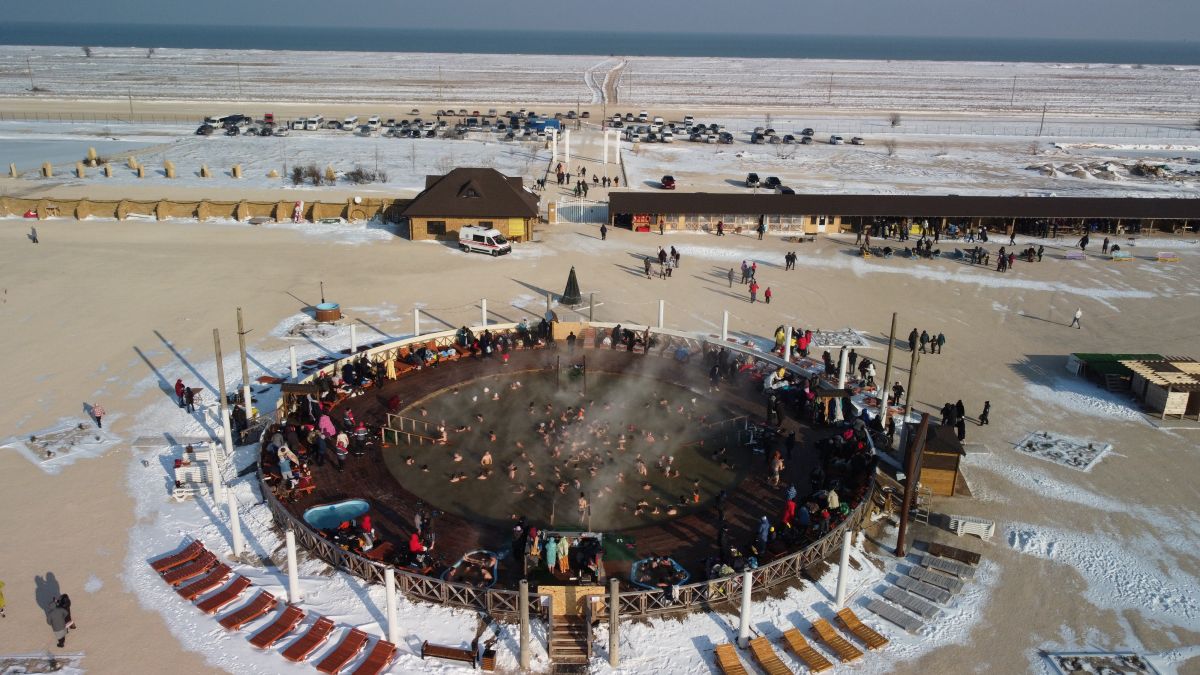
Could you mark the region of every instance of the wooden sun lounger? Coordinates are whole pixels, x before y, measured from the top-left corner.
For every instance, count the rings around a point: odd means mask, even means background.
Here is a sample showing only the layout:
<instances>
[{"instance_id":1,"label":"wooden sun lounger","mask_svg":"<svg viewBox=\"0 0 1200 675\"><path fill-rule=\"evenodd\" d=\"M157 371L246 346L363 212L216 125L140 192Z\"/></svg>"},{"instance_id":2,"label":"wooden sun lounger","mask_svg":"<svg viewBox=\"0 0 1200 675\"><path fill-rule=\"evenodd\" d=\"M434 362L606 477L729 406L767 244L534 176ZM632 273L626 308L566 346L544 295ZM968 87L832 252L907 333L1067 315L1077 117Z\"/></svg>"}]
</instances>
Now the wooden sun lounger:
<instances>
[{"instance_id":1,"label":"wooden sun lounger","mask_svg":"<svg viewBox=\"0 0 1200 675\"><path fill-rule=\"evenodd\" d=\"M863 624L850 608L844 608L837 613L838 620L844 628L861 641L871 650L880 649L890 641L868 626Z\"/></svg>"},{"instance_id":2,"label":"wooden sun lounger","mask_svg":"<svg viewBox=\"0 0 1200 675\"><path fill-rule=\"evenodd\" d=\"M164 580L171 585L178 585L188 580L201 575L217 563L216 555L206 550L200 554L197 558L190 562L168 571L162 575Z\"/></svg>"},{"instance_id":3,"label":"wooden sun lounger","mask_svg":"<svg viewBox=\"0 0 1200 675\"><path fill-rule=\"evenodd\" d=\"M823 619L818 619L812 623L812 630L819 640L832 649L842 663L851 662L862 658L863 654L859 649L839 635L829 622Z\"/></svg>"},{"instance_id":4,"label":"wooden sun lounger","mask_svg":"<svg viewBox=\"0 0 1200 675\"><path fill-rule=\"evenodd\" d=\"M1180 259L1178 253L1171 251L1160 251L1156 253L1156 262L1179 262Z\"/></svg>"},{"instance_id":5,"label":"wooden sun lounger","mask_svg":"<svg viewBox=\"0 0 1200 675\"><path fill-rule=\"evenodd\" d=\"M228 565L220 564L205 576L199 580L191 583L177 590L179 595L190 601L194 600L200 596L214 589L225 581L225 579L232 573Z\"/></svg>"},{"instance_id":6,"label":"wooden sun lounger","mask_svg":"<svg viewBox=\"0 0 1200 675\"><path fill-rule=\"evenodd\" d=\"M1085 260L1086 258L1084 252L1080 251L1068 250L1064 255L1065 259L1072 260Z\"/></svg>"},{"instance_id":7,"label":"wooden sun lounger","mask_svg":"<svg viewBox=\"0 0 1200 675\"><path fill-rule=\"evenodd\" d=\"M323 658L316 667L318 671L332 675L337 675L345 665L353 659L362 651L369 639L367 634L356 628L351 628L347 635L335 649Z\"/></svg>"},{"instance_id":8,"label":"wooden sun lounger","mask_svg":"<svg viewBox=\"0 0 1200 675\"><path fill-rule=\"evenodd\" d=\"M946 603L950 598L950 593L943 589L931 585L908 576L899 576L895 582L897 586L910 592L938 603Z\"/></svg>"},{"instance_id":9,"label":"wooden sun lounger","mask_svg":"<svg viewBox=\"0 0 1200 675\"><path fill-rule=\"evenodd\" d=\"M792 628L782 633L785 643L793 654L813 673L819 673L833 668L833 664L822 654L812 647L797 628Z\"/></svg>"},{"instance_id":10,"label":"wooden sun lounger","mask_svg":"<svg viewBox=\"0 0 1200 675\"><path fill-rule=\"evenodd\" d=\"M763 671L770 675L793 675L793 671L781 661L768 640L764 637L758 637L749 641L748 646L755 660Z\"/></svg>"},{"instance_id":11,"label":"wooden sun lounger","mask_svg":"<svg viewBox=\"0 0 1200 675\"><path fill-rule=\"evenodd\" d=\"M911 633L915 633L923 626L923 622L901 610L888 604L876 599L872 599L867 605L868 610L889 621Z\"/></svg>"},{"instance_id":12,"label":"wooden sun lounger","mask_svg":"<svg viewBox=\"0 0 1200 675\"><path fill-rule=\"evenodd\" d=\"M250 580L238 574L228 586L197 604L198 608L206 614L213 614L234 601L244 591L251 586Z\"/></svg>"},{"instance_id":13,"label":"wooden sun lounger","mask_svg":"<svg viewBox=\"0 0 1200 675\"><path fill-rule=\"evenodd\" d=\"M304 661L313 651L327 640L334 627L333 621L326 617L319 617L309 629L283 651L282 655L287 659L294 662Z\"/></svg>"},{"instance_id":14,"label":"wooden sun lounger","mask_svg":"<svg viewBox=\"0 0 1200 675\"><path fill-rule=\"evenodd\" d=\"M305 612L294 606L288 605L272 623L253 636L249 640L252 645L260 649L268 649L291 632L304 618Z\"/></svg>"},{"instance_id":15,"label":"wooden sun lounger","mask_svg":"<svg viewBox=\"0 0 1200 675\"><path fill-rule=\"evenodd\" d=\"M953 560L971 565L978 565L981 559L981 555L972 551L934 542L930 542L927 546L928 553L932 555Z\"/></svg>"},{"instance_id":16,"label":"wooden sun lounger","mask_svg":"<svg viewBox=\"0 0 1200 675\"><path fill-rule=\"evenodd\" d=\"M725 675L749 675L732 644L726 643L716 647L715 651L717 668Z\"/></svg>"},{"instance_id":17,"label":"wooden sun lounger","mask_svg":"<svg viewBox=\"0 0 1200 675\"><path fill-rule=\"evenodd\" d=\"M944 572L965 579L970 579L974 577L975 571L974 567L954 560L949 560L932 556L925 554L919 563L924 567Z\"/></svg>"},{"instance_id":18,"label":"wooden sun lounger","mask_svg":"<svg viewBox=\"0 0 1200 675\"><path fill-rule=\"evenodd\" d=\"M883 597L926 619L933 619L940 611L937 606L904 590L890 585L883 591Z\"/></svg>"},{"instance_id":19,"label":"wooden sun lounger","mask_svg":"<svg viewBox=\"0 0 1200 675\"><path fill-rule=\"evenodd\" d=\"M946 590L952 594L959 592L962 588L964 583L961 579L936 571L927 568L914 566L909 568L907 574L912 577L921 581Z\"/></svg>"},{"instance_id":20,"label":"wooden sun lounger","mask_svg":"<svg viewBox=\"0 0 1200 675\"><path fill-rule=\"evenodd\" d=\"M272 594L266 591L261 591L249 603L220 619L219 624L229 630L238 630L243 626L263 616L277 605L278 601Z\"/></svg>"},{"instance_id":21,"label":"wooden sun lounger","mask_svg":"<svg viewBox=\"0 0 1200 675\"><path fill-rule=\"evenodd\" d=\"M161 574L171 569L192 561L202 554L206 550L203 544L199 540L195 540L182 550L176 553L150 562L151 567L157 572Z\"/></svg>"},{"instance_id":22,"label":"wooden sun lounger","mask_svg":"<svg viewBox=\"0 0 1200 675\"><path fill-rule=\"evenodd\" d=\"M388 641L380 639L373 646L362 663L350 675L378 675L388 668L397 651L397 647Z\"/></svg>"}]
</instances>

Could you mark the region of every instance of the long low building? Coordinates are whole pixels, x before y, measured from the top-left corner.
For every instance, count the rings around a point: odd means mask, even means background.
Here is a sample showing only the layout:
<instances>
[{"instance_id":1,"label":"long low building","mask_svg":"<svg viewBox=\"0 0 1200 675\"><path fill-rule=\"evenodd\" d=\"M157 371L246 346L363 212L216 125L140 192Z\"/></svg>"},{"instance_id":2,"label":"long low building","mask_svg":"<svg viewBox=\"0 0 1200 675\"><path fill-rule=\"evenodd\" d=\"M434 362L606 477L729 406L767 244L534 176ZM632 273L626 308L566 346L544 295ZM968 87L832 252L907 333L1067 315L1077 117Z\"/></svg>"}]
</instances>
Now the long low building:
<instances>
[{"instance_id":1,"label":"long low building","mask_svg":"<svg viewBox=\"0 0 1200 675\"><path fill-rule=\"evenodd\" d=\"M1149 230L1194 231L1200 226L1200 199L1180 198L1077 198L1073 197L868 195L710 193L619 191L609 194L609 224L637 229L714 230L719 221L728 229L753 229L764 223L771 232L817 233L855 230L884 222L987 227L994 232L1043 233L1051 224L1065 233L1087 229L1115 233Z\"/></svg>"}]
</instances>

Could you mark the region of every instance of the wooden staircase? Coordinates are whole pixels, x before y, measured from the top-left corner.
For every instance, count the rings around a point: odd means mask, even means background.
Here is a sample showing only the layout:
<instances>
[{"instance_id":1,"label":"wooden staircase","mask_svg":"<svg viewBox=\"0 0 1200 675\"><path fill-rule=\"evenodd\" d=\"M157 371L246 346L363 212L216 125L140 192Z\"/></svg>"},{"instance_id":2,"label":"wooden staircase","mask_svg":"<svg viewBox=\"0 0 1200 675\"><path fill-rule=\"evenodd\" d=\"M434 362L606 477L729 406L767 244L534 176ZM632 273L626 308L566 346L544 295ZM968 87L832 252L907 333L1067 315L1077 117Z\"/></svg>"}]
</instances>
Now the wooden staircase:
<instances>
[{"instance_id":1,"label":"wooden staircase","mask_svg":"<svg viewBox=\"0 0 1200 675\"><path fill-rule=\"evenodd\" d=\"M554 616L550 624L549 655L552 665L551 674L587 673L589 660L589 632L587 622L583 616Z\"/></svg>"}]
</instances>

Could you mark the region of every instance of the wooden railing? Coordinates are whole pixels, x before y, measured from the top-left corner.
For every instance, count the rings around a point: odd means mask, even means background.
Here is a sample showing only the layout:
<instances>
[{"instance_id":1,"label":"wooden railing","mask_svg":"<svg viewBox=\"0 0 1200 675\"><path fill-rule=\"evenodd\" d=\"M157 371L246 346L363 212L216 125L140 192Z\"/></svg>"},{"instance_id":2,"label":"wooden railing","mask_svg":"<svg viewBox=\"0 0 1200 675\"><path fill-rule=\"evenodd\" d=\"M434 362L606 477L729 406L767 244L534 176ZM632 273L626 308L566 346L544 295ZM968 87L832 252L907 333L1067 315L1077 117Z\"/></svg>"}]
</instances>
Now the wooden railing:
<instances>
[{"instance_id":1,"label":"wooden railing","mask_svg":"<svg viewBox=\"0 0 1200 675\"><path fill-rule=\"evenodd\" d=\"M409 598L460 608L486 612L500 619L513 620L518 616L519 591L503 589L484 589L440 579L397 568L395 574L397 590ZM673 612L699 610L715 604L740 599L742 574L730 576L675 587L674 598L660 590L627 591L619 594L620 615L631 618L642 618ZM752 581L754 589L767 589L799 579L804 569L828 557L837 550L847 529L859 529L871 510L874 480L857 507L823 537L805 548L765 564L752 571ZM264 499L276 522L286 529L294 530L299 544L328 564L374 583L383 583L386 565L344 550L313 530L278 501L270 485L265 482L260 467L258 478ZM681 340L692 346L717 345L738 351L801 374L801 369L772 355L705 335L651 327L651 332ZM388 343L364 352L369 358L380 360L408 345L447 340L452 345L455 331L451 330ZM295 381L308 382L321 371L337 372L343 360L359 357L361 353L346 357ZM515 330L517 324L487 325L494 332ZM530 591L530 602L536 606L540 595ZM592 326L610 328L616 324L596 322ZM716 423L739 424L744 422L736 419ZM472 327L478 333L484 327Z\"/></svg>"}]
</instances>

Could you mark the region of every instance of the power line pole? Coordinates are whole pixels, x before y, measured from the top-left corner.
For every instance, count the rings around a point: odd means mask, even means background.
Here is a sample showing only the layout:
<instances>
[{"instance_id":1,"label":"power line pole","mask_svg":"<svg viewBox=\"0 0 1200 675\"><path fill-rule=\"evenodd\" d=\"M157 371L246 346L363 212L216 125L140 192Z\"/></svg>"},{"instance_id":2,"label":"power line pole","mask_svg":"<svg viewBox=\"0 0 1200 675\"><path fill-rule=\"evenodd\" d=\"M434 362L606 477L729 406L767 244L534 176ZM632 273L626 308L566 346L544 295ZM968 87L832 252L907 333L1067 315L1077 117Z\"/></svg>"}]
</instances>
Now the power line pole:
<instances>
[{"instance_id":1,"label":"power line pole","mask_svg":"<svg viewBox=\"0 0 1200 675\"><path fill-rule=\"evenodd\" d=\"M830 73L829 77L829 81L827 93L827 104L831 104L833 83L834 79L833 73Z\"/></svg>"},{"instance_id":2,"label":"power line pole","mask_svg":"<svg viewBox=\"0 0 1200 675\"><path fill-rule=\"evenodd\" d=\"M247 353L245 343L245 336L247 332L244 330L242 313L241 307L237 307L237 312L238 334L241 364L243 405L248 417L254 417L248 376L247 357Z\"/></svg>"},{"instance_id":3,"label":"power line pole","mask_svg":"<svg viewBox=\"0 0 1200 675\"><path fill-rule=\"evenodd\" d=\"M31 60L29 56L27 56L27 71L30 82L30 91L32 92L36 90L33 77L31 65Z\"/></svg>"},{"instance_id":4,"label":"power line pole","mask_svg":"<svg viewBox=\"0 0 1200 675\"><path fill-rule=\"evenodd\" d=\"M911 436L906 455L904 496L900 514L895 553L896 558L904 558L906 554L905 549L905 540L910 511L912 507L912 501L915 495L920 464L926 442L929 422L929 414L925 413L915 435Z\"/></svg>"},{"instance_id":5,"label":"power line pole","mask_svg":"<svg viewBox=\"0 0 1200 675\"><path fill-rule=\"evenodd\" d=\"M1016 88L1017 76L1013 75L1012 90L1010 98L1010 108L1014 107L1015 103L1015 92Z\"/></svg>"},{"instance_id":6,"label":"power line pole","mask_svg":"<svg viewBox=\"0 0 1200 675\"><path fill-rule=\"evenodd\" d=\"M1041 122L1038 129L1037 136L1041 137L1044 127L1045 118L1048 105L1044 103L1043 109L1041 117Z\"/></svg>"}]
</instances>

